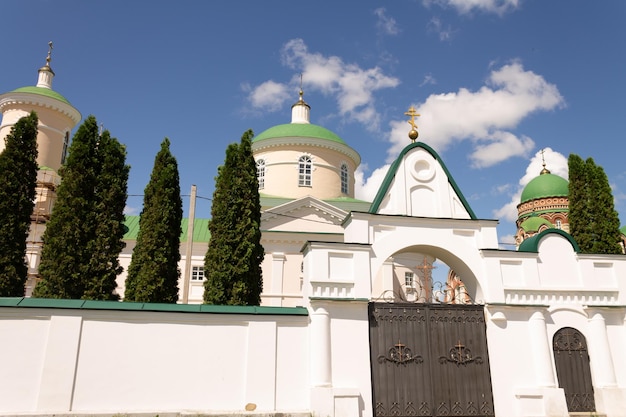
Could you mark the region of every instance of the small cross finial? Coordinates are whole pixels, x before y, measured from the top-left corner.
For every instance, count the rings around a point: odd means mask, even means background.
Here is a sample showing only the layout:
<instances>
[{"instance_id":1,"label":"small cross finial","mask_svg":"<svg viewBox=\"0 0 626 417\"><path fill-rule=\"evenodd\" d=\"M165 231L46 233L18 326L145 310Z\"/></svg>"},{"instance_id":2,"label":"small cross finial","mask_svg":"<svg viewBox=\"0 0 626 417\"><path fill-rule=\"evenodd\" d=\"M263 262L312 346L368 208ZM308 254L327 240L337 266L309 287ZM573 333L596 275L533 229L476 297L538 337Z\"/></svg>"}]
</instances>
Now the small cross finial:
<instances>
[{"instance_id":1,"label":"small cross finial","mask_svg":"<svg viewBox=\"0 0 626 417\"><path fill-rule=\"evenodd\" d=\"M408 135L412 142L416 142L414 141L418 138L417 126L415 122L415 117L419 117L420 115L412 105L408 110L408 111L404 113L405 115L410 117L410 120L406 121L411 125L411 129Z\"/></svg>"},{"instance_id":2,"label":"small cross finial","mask_svg":"<svg viewBox=\"0 0 626 417\"><path fill-rule=\"evenodd\" d=\"M541 174L549 174L550 172L546 167L545 157L544 152L545 154L545 149L541 149L540 153L541 153L542 160L542 164L543 168L540 173Z\"/></svg>"},{"instance_id":3,"label":"small cross finial","mask_svg":"<svg viewBox=\"0 0 626 417\"><path fill-rule=\"evenodd\" d=\"M51 58L51 54L53 47L53 42L51 41L49 41L48 46L49 44L49 48L46 59L46 66L50 67Z\"/></svg>"}]
</instances>

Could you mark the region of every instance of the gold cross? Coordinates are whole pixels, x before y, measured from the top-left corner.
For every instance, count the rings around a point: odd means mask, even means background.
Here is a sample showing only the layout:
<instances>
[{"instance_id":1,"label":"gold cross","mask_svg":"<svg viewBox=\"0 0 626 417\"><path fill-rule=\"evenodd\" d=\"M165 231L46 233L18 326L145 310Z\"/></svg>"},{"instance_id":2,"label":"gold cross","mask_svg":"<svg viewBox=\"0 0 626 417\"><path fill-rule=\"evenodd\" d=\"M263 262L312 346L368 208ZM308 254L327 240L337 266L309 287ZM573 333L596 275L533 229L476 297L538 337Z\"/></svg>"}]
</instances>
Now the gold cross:
<instances>
[{"instance_id":1,"label":"gold cross","mask_svg":"<svg viewBox=\"0 0 626 417\"><path fill-rule=\"evenodd\" d=\"M420 115L412 105L408 110L408 111L404 113L405 115L410 117L410 120L407 121L411 126L412 127L409 133L409 136L413 143L417 139L418 135L417 128L417 126L415 122L415 117L419 117Z\"/></svg>"}]
</instances>

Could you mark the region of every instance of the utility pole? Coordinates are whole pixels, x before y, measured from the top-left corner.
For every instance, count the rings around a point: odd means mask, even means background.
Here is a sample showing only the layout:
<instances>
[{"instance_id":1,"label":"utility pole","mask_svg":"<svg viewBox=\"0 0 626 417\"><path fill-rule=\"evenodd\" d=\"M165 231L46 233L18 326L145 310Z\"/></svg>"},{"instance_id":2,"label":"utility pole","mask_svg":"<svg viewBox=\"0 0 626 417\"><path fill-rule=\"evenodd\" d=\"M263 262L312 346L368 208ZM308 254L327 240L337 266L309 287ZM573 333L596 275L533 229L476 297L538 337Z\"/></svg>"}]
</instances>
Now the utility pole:
<instances>
[{"instance_id":1,"label":"utility pole","mask_svg":"<svg viewBox=\"0 0 626 417\"><path fill-rule=\"evenodd\" d=\"M193 246L193 239L195 216L195 209L197 189L196 185L192 185L190 197L190 206L188 220L187 236L185 256L185 271L183 283L183 293L182 304L188 304L190 280L191 278L191 265Z\"/></svg>"}]
</instances>

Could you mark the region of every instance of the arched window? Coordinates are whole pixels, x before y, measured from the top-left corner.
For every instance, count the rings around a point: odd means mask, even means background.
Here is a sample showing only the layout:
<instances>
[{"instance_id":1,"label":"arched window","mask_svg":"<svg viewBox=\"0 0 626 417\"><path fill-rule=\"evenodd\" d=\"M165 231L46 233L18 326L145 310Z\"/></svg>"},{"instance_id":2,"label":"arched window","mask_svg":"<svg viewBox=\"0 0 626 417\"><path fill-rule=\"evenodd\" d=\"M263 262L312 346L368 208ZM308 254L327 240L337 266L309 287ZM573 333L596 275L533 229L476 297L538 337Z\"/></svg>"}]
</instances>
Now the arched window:
<instances>
[{"instance_id":1,"label":"arched window","mask_svg":"<svg viewBox=\"0 0 626 417\"><path fill-rule=\"evenodd\" d=\"M349 192L349 179L348 168L347 164L343 163L342 162L341 169L341 193L346 194L350 193Z\"/></svg>"},{"instance_id":2,"label":"arched window","mask_svg":"<svg viewBox=\"0 0 626 417\"><path fill-rule=\"evenodd\" d=\"M68 151L70 137L69 136L69 132L66 132L65 134L62 151L61 160L61 164L64 164L67 156L67 149Z\"/></svg>"},{"instance_id":3,"label":"arched window","mask_svg":"<svg viewBox=\"0 0 626 417\"><path fill-rule=\"evenodd\" d=\"M310 156L304 155L299 158L299 169L298 186L306 186L311 187L312 167L312 162Z\"/></svg>"},{"instance_id":4,"label":"arched window","mask_svg":"<svg viewBox=\"0 0 626 417\"><path fill-rule=\"evenodd\" d=\"M257 172L257 176L259 187L259 189L263 189L264 187L265 171L265 160L263 159L259 159L256 163Z\"/></svg>"},{"instance_id":5,"label":"arched window","mask_svg":"<svg viewBox=\"0 0 626 417\"><path fill-rule=\"evenodd\" d=\"M561 219L556 219L556 228L558 229L562 229L562 223Z\"/></svg>"}]
</instances>

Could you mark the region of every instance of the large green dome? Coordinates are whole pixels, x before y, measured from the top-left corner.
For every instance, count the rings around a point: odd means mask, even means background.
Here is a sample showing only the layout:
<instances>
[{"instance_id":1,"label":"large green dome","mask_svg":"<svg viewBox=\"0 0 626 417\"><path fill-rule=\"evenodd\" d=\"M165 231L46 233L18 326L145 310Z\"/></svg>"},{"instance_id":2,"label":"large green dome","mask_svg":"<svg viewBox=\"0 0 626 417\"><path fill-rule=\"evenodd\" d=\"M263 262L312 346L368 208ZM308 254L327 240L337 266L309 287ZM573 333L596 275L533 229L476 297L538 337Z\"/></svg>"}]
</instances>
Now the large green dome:
<instances>
[{"instance_id":1,"label":"large green dome","mask_svg":"<svg viewBox=\"0 0 626 417\"><path fill-rule=\"evenodd\" d=\"M522 203L540 198L551 197L568 197L568 181L561 177L550 173L543 173L529 182L524 189L521 195L521 203Z\"/></svg>"},{"instance_id":2,"label":"large green dome","mask_svg":"<svg viewBox=\"0 0 626 417\"><path fill-rule=\"evenodd\" d=\"M22 87L14 90L11 92L19 92L35 94L44 96L52 98L60 101L66 104L71 105L69 101L65 97L53 90L48 88L32 86Z\"/></svg>"},{"instance_id":3,"label":"large green dome","mask_svg":"<svg viewBox=\"0 0 626 417\"><path fill-rule=\"evenodd\" d=\"M314 124L306 123L291 123L274 126L262 132L253 139L253 142L259 142L266 139L285 137L301 137L325 139L340 144L347 145L338 135L323 127Z\"/></svg>"}]
</instances>

